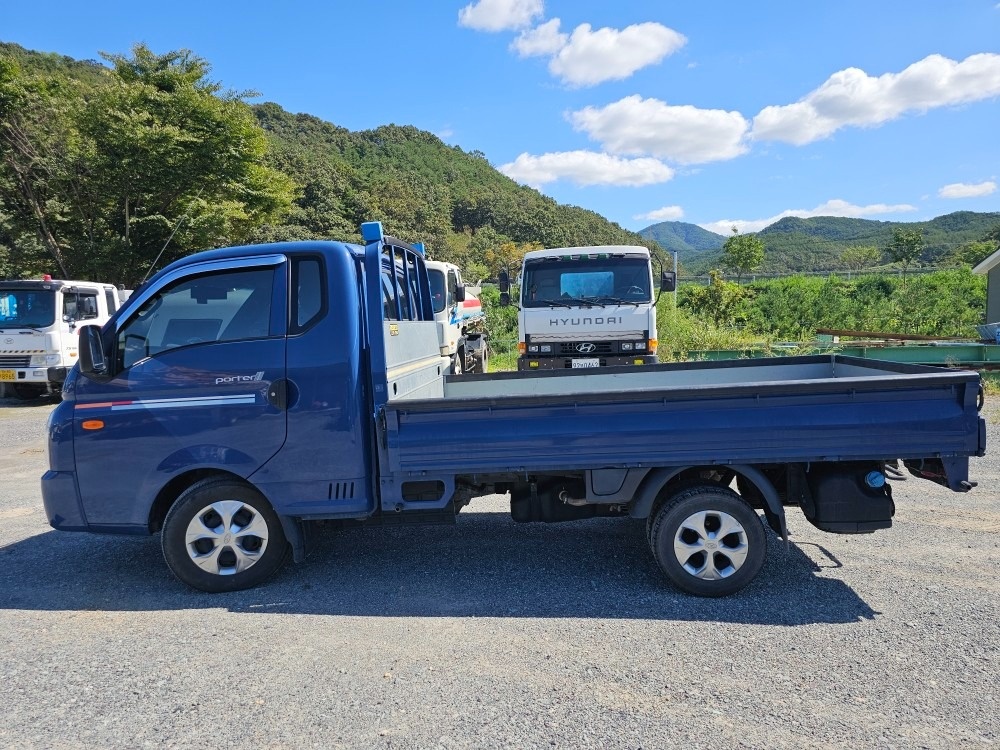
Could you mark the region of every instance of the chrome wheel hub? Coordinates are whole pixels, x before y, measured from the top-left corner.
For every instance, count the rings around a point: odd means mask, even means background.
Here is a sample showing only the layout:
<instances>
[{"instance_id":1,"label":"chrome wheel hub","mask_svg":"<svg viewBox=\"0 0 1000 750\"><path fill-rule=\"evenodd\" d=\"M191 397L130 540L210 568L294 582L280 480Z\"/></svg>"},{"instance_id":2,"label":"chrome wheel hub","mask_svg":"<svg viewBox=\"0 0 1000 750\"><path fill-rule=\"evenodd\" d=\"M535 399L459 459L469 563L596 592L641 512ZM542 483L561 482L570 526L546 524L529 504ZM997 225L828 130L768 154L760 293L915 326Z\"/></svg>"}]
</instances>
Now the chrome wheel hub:
<instances>
[{"instance_id":1,"label":"chrome wheel hub","mask_svg":"<svg viewBox=\"0 0 1000 750\"><path fill-rule=\"evenodd\" d=\"M188 525L185 538L187 551L192 561L206 572L216 575L232 575L247 569L259 561L267 546L268 536L267 523L257 510L241 501L219 501L207 506L197 513Z\"/></svg>"},{"instance_id":2,"label":"chrome wheel hub","mask_svg":"<svg viewBox=\"0 0 1000 750\"><path fill-rule=\"evenodd\" d=\"M746 560L749 549L746 531L739 521L729 514L719 511L701 511L686 518L679 526L675 535L673 549L677 560L686 571L695 577L706 580L717 580L729 577L738 571Z\"/></svg>"}]
</instances>

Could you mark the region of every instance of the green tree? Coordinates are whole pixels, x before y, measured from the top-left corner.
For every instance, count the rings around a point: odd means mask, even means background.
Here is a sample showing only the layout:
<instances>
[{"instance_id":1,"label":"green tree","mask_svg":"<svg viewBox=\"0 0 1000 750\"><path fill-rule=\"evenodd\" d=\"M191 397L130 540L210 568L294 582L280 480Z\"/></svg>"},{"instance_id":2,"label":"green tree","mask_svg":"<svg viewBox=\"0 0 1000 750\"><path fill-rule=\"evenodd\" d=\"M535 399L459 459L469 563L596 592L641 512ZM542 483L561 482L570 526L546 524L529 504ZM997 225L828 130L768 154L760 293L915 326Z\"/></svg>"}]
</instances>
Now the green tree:
<instances>
[{"instance_id":1,"label":"green tree","mask_svg":"<svg viewBox=\"0 0 1000 750\"><path fill-rule=\"evenodd\" d=\"M881 258L881 253L876 246L853 246L844 250L840 257L842 263L849 269L853 271L859 271L872 266L877 265Z\"/></svg>"},{"instance_id":2,"label":"green tree","mask_svg":"<svg viewBox=\"0 0 1000 750\"><path fill-rule=\"evenodd\" d=\"M893 262L899 263L903 270L903 280L905 284L907 270L910 265L919 259L924 247L923 236L919 230L911 230L898 227L893 228L892 239L888 247L888 253Z\"/></svg>"},{"instance_id":3,"label":"green tree","mask_svg":"<svg viewBox=\"0 0 1000 750\"><path fill-rule=\"evenodd\" d=\"M135 285L158 257L161 265L192 250L247 241L262 224L278 219L290 209L295 190L289 178L264 164L268 140L242 95L220 92L219 85L208 81L209 64L185 50L157 56L143 45L135 46L131 56L103 55L113 65L109 74L91 88L56 76L20 76L7 64L0 72L0 104L4 123L0 185L3 206L17 217L23 230L30 226L65 277L97 277Z\"/></svg>"},{"instance_id":4,"label":"green tree","mask_svg":"<svg viewBox=\"0 0 1000 750\"><path fill-rule=\"evenodd\" d=\"M721 260L722 265L726 270L736 273L738 285L741 281L742 276L757 270L762 266L765 254L765 244L756 235L740 234L737 227L732 227L732 236L727 239L723 247L723 254Z\"/></svg>"},{"instance_id":5,"label":"green tree","mask_svg":"<svg viewBox=\"0 0 1000 750\"><path fill-rule=\"evenodd\" d=\"M742 287L737 283L725 281L717 270L712 270L709 275L711 280L708 285L700 287L690 286L686 288L682 303L698 315L711 319L716 326L733 323L742 317L739 311L742 302L750 298L751 293L748 288Z\"/></svg>"}]
</instances>

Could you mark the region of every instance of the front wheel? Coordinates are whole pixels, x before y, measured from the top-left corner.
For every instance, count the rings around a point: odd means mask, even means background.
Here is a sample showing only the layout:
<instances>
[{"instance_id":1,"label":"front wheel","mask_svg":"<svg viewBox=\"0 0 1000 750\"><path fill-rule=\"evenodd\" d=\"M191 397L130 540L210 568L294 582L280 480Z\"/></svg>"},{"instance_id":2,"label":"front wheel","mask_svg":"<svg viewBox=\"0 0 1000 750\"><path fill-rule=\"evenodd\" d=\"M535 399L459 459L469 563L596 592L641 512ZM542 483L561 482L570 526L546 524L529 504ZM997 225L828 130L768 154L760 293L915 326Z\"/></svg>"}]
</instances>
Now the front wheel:
<instances>
[{"instance_id":1,"label":"front wheel","mask_svg":"<svg viewBox=\"0 0 1000 750\"><path fill-rule=\"evenodd\" d=\"M178 579L194 588L213 593L246 589L257 585L267 579L282 565L288 546L278 516L259 492L237 479L207 479L192 486L181 495L168 512L162 529L161 542L164 557L169 568Z\"/></svg>"},{"instance_id":2,"label":"front wheel","mask_svg":"<svg viewBox=\"0 0 1000 750\"><path fill-rule=\"evenodd\" d=\"M649 543L659 566L668 579L683 591L699 596L718 597L735 593L749 584L762 567L766 556L766 536L760 519L753 509L734 492L724 487L704 485L687 488L668 499L658 510L649 530Z\"/></svg>"}]
</instances>

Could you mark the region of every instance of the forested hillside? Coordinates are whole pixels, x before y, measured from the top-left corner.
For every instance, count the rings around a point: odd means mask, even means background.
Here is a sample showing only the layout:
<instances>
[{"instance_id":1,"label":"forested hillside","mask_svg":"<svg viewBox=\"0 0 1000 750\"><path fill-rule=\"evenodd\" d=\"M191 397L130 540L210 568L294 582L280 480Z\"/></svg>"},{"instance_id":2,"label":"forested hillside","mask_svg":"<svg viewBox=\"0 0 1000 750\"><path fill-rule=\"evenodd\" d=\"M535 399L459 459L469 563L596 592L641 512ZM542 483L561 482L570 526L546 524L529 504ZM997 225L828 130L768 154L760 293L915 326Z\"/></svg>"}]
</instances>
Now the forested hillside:
<instances>
[{"instance_id":1,"label":"forested hillside","mask_svg":"<svg viewBox=\"0 0 1000 750\"><path fill-rule=\"evenodd\" d=\"M158 55L139 44L128 55L107 55L103 64L32 52L15 45L0 43L0 277L25 277L47 272L64 277L96 278L133 285L154 267L199 249L254 241L315 238L358 240L361 221L382 220L388 232L407 240L425 242L435 258L458 261L472 279L492 275L504 263L515 263L528 247L597 244L644 244L661 253L660 247L588 210L560 204L503 176L478 152L449 146L433 135L409 126L386 125L370 131L352 132L306 114L290 114L274 103L250 106L243 95L225 91L210 79L210 63L185 50Z\"/></svg>"},{"instance_id":2,"label":"forested hillside","mask_svg":"<svg viewBox=\"0 0 1000 750\"><path fill-rule=\"evenodd\" d=\"M473 278L495 273L500 263L517 261L518 253L528 246L552 247L603 244L644 244L657 250L658 246L589 210L560 204L530 188L520 186L493 168L482 153L449 146L432 134L410 126L388 125L369 131L352 132L308 115L288 113L272 102L252 108L273 145L268 163L298 180L303 192L294 209L281 225L267 229L276 238L327 236L355 236L360 221L381 220L401 239L427 241L436 257L460 263Z\"/></svg>"}]
</instances>

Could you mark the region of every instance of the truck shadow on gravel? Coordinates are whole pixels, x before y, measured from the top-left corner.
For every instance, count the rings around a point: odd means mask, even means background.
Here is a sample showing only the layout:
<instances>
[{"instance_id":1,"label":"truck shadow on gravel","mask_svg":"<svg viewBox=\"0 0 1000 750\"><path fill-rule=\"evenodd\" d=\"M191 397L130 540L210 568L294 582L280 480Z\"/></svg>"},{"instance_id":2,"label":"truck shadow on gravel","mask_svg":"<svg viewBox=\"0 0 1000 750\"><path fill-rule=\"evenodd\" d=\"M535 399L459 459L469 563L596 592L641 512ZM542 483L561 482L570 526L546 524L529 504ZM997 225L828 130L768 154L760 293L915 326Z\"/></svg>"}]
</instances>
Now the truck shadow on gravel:
<instances>
[{"instance_id":1,"label":"truck shadow on gravel","mask_svg":"<svg viewBox=\"0 0 1000 750\"><path fill-rule=\"evenodd\" d=\"M797 626L818 623L855 623L878 615L844 582L816 574L839 565L831 555L816 555L833 562L816 564L795 545L789 547L769 533L768 560L755 582L739 593L722 599L702 599L682 594L663 579L646 545L643 522L597 519L558 525L516 524L502 513L462 513L457 526L377 527L325 525L310 531L308 559L298 566L289 562L274 578L255 590L213 595L191 590L173 578L162 560L158 537L122 537L46 532L0 549L0 608L30 610L156 611L223 607L233 612L386 617L488 617L648 619Z\"/></svg>"}]
</instances>

